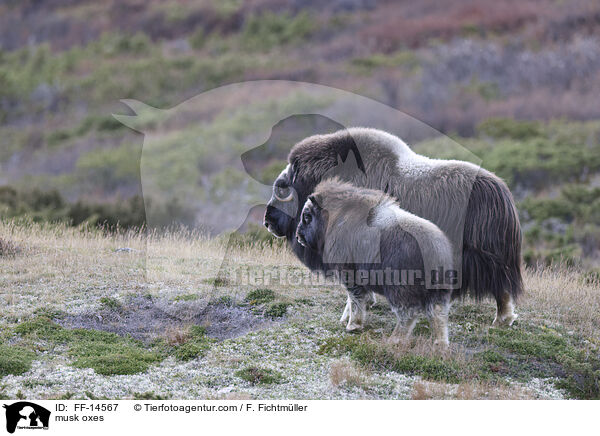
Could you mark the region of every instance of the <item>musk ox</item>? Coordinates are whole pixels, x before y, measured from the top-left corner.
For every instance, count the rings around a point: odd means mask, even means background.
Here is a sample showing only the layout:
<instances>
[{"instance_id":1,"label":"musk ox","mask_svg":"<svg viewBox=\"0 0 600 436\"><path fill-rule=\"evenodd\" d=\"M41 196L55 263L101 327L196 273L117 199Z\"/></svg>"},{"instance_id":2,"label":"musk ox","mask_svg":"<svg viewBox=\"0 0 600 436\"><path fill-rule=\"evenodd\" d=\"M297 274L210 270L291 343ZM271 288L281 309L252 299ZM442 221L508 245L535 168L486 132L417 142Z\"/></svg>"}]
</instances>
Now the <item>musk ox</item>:
<instances>
[{"instance_id":1,"label":"musk ox","mask_svg":"<svg viewBox=\"0 0 600 436\"><path fill-rule=\"evenodd\" d=\"M385 296L398 320L391 338L392 342L400 342L410 335L420 315L424 314L430 319L436 344L448 345L447 323L452 291L446 285L446 280L456 280L452 265L453 255L452 245L444 233L434 224L401 209L395 200L383 192L354 186L335 178L322 181L309 196L303 208L296 234L298 242L315 253L322 261L320 267L321 272L333 272L346 287L351 304L347 304L348 320L347 330L360 329L366 322L366 302L372 292ZM435 289L429 285L433 272L438 272Z\"/></svg>"},{"instance_id":2,"label":"musk ox","mask_svg":"<svg viewBox=\"0 0 600 436\"><path fill-rule=\"evenodd\" d=\"M313 250L298 243L295 234L303 204L321 180L336 175L354 185L383 191L395 198L403 209L436 224L453 243L454 265L458 266L458 279L452 297L459 297L468 294L479 300L492 295L497 303L497 312L493 324L512 324L516 317L513 303L522 292L521 261L521 231L518 216L511 193L505 183L495 175L471 163L461 161L431 159L416 153L397 137L386 132L367 128L350 128L330 134L311 136L296 144L288 155L288 165L274 182L273 193L265 212L264 223L275 236L286 237L292 249L302 262L310 268L318 267L320 260ZM353 162L354 170L350 170L339 162Z\"/></svg>"}]
</instances>

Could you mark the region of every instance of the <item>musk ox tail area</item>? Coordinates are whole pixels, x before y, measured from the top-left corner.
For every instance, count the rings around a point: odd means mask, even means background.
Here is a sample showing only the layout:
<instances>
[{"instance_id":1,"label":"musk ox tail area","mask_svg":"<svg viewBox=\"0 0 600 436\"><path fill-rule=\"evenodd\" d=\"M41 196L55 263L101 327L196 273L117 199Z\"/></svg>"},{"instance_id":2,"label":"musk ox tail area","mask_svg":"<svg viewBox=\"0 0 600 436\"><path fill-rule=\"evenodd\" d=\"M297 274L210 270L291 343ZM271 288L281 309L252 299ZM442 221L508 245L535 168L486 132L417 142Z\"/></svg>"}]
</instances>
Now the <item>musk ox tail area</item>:
<instances>
[{"instance_id":1,"label":"musk ox tail area","mask_svg":"<svg viewBox=\"0 0 600 436\"><path fill-rule=\"evenodd\" d=\"M462 271L462 287L456 296L463 296L467 293L478 300L492 295L497 301L506 291L516 300L523 290L521 271L521 230L518 216L511 193L505 183L494 175L487 173L478 175L474 182L467 209L463 238Z\"/></svg>"}]
</instances>

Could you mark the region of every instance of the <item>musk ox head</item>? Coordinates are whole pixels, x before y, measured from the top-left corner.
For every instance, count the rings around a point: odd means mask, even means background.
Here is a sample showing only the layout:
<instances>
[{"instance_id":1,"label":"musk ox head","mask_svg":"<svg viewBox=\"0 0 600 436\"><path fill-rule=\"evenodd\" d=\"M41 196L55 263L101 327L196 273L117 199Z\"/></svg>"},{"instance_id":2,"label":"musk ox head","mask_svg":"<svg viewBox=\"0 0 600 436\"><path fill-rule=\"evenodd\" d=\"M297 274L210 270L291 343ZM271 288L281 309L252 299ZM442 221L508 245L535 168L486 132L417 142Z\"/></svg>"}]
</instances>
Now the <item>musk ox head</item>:
<instances>
[{"instance_id":1,"label":"musk ox head","mask_svg":"<svg viewBox=\"0 0 600 436\"><path fill-rule=\"evenodd\" d=\"M328 223L328 212L320 206L315 196L310 194L303 208L298 226L296 232L296 237L301 246L307 247L318 253L322 253L324 248L325 235Z\"/></svg>"},{"instance_id":2,"label":"musk ox head","mask_svg":"<svg viewBox=\"0 0 600 436\"><path fill-rule=\"evenodd\" d=\"M274 183L272 195L267 205L264 219L264 223L268 230L274 235L278 237L289 236L290 231L296 228L298 220L298 213L300 206L306 201L307 195L311 192L306 192L302 184L296 182L295 169L289 164L280 174Z\"/></svg>"},{"instance_id":3,"label":"musk ox head","mask_svg":"<svg viewBox=\"0 0 600 436\"><path fill-rule=\"evenodd\" d=\"M296 242L296 229L299 223L302 209L308 197L322 180L334 177L344 180L349 180L361 185L360 180L364 178L365 171L359 150L351 136L347 130L341 130L332 135L317 135L309 137L300 142L293 147L288 157L288 164L275 181L271 198L266 207L264 223L268 230L277 237L285 237L292 243Z\"/></svg>"},{"instance_id":4,"label":"musk ox head","mask_svg":"<svg viewBox=\"0 0 600 436\"><path fill-rule=\"evenodd\" d=\"M300 245L313 251L323 260L323 266L341 264L371 264L381 262L380 247L381 230L377 227L372 225L372 217L378 206L387 202L394 202L391 198L381 192L358 187L334 177L322 181L315 189L314 193L309 195L300 215L300 220L296 232L296 239Z\"/></svg>"}]
</instances>

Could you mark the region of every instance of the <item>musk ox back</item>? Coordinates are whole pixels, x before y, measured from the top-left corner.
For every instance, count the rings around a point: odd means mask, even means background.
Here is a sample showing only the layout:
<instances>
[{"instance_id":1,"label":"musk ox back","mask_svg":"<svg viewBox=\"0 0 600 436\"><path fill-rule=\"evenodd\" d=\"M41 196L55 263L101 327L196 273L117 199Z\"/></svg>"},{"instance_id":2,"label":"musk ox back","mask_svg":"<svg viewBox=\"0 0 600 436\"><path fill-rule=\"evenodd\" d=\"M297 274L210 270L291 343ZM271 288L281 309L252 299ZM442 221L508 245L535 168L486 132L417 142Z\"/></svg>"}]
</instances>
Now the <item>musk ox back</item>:
<instances>
[{"instance_id":1,"label":"musk ox back","mask_svg":"<svg viewBox=\"0 0 600 436\"><path fill-rule=\"evenodd\" d=\"M469 294L478 300L491 295L497 300L498 309L494 323L512 323L516 317L513 311L513 301L522 293L521 260L521 231L518 216L511 193L505 183L492 173L467 162L452 160L431 159L416 153L397 137L379 130L364 128L351 128L331 134L308 137L294 146L288 157L288 165L275 182L273 196L266 208L265 223L271 232L278 236L285 236L298 257L309 267L320 260L311 250L298 244L295 237L301 206L320 181L334 175L355 185L383 191L395 198L403 209L434 223L447 235L453 245L455 265L461 265L454 296L463 296ZM354 169L349 171L348 163L352 161Z\"/></svg>"},{"instance_id":2,"label":"musk ox back","mask_svg":"<svg viewBox=\"0 0 600 436\"><path fill-rule=\"evenodd\" d=\"M328 274L334 272L348 290L348 303L345 311L348 318L347 330L354 330L363 326L366 320L366 302L372 292L384 295L390 303L398 322L391 339L397 342L410 334L420 314L424 314L432 320L436 342L448 345L447 322L451 293L450 286L457 276L452 264L453 258L452 245L444 233L434 224L401 209L394 199L382 192L355 186L337 179L329 179L320 183L305 203L296 234L300 244L311 249L323 260L318 269Z\"/></svg>"}]
</instances>

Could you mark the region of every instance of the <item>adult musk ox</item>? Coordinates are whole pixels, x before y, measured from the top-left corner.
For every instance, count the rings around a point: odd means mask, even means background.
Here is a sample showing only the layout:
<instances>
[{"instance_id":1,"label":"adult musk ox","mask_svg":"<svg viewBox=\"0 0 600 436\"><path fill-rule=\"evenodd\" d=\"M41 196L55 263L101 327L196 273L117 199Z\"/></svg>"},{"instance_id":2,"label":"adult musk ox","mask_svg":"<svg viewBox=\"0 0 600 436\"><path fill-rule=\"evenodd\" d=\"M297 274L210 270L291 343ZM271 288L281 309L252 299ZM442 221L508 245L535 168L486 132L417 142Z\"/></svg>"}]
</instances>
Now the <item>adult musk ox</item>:
<instances>
[{"instance_id":1,"label":"adult musk ox","mask_svg":"<svg viewBox=\"0 0 600 436\"><path fill-rule=\"evenodd\" d=\"M436 344L448 346L448 331L447 326L452 290L444 284L456 278L455 274L442 274L436 278L436 288L432 290L425 279L434 271L455 272L452 265L453 251L451 243L444 233L433 223L401 209L394 199L381 191L357 187L334 178L322 181L308 198L303 208L296 234L299 243L322 259L321 271L335 273L346 287L351 304L345 307L348 318L347 331L362 328L366 320L366 303L372 291L385 296L397 318L397 324L390 339L397 343L409 337L420 315L424 314L430 319Z\"/></svg>"},{"instance_id":2,"label":"adult musk ox","mask_svg":"<svg viewBox=\"0 0 600 436\"><path fill-rule=\"evenodd\" d=\"M455 265L462 265L458 270L458 285L454 291L454 296L470 295L477 299L493 295L497 303L497 311L493 324L512 324L516 317L513 302L523 291L520 266L521 236L520 224L511 193L505 183L492 173L468 162L431 159L413 152L400 138L383 131L365 128L350 128L330 134L311 136L296 144L289 153L287 166L275 181L272 195L265 212L265 225L275 236L286 237L292 249L302 262L310 268L317 269L321 261L314 251L298 243L295 234L303 204L321 180L335 175L355 185L383 191L397 199L400 207L437 225L449 238L453 245ZM353 170L348 170L348 162L353 162Z\"/></svg>"}]
</instances>

